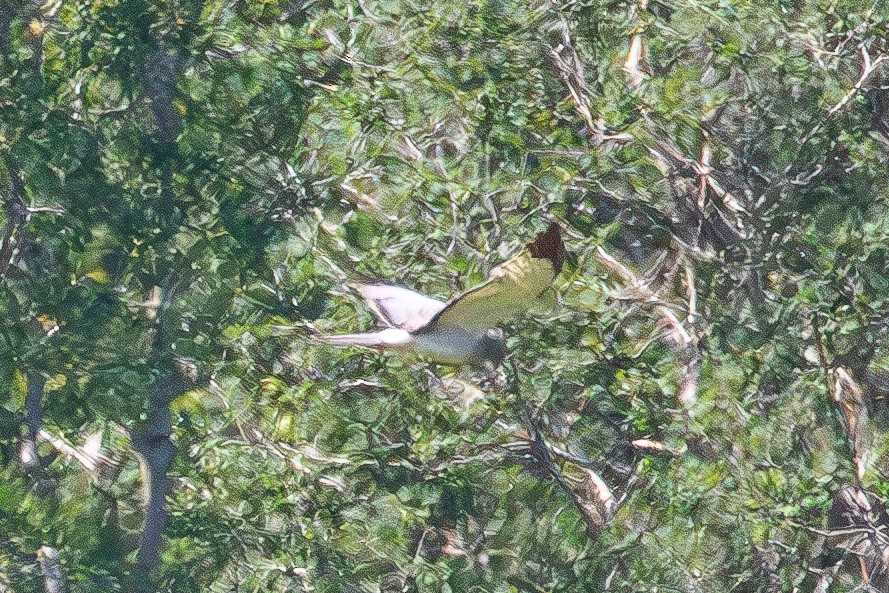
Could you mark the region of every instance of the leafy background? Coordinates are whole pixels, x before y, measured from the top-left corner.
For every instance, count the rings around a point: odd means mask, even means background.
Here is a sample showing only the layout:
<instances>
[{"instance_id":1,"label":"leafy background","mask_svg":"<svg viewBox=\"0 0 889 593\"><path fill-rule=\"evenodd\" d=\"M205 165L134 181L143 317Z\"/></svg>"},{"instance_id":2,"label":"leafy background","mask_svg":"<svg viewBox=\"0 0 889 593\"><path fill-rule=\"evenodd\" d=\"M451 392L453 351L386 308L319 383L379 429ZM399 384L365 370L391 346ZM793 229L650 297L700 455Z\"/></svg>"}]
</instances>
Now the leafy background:
<instances>
[{"instance_id":1,"label":"leafy background","mask_svg":"<svg viewBox=\"0 0 889 593\"><path fill-rule=\"evenodd\" d=\"M889 590L887 276L889 123L887 9L882 2L697 0L400 2L395 0L0 0L0 402L0 589L17 592L196 591L539 591L838 592ZM311 331L360 331L374 322L345 282L385 278L443 299L473 284L553 219L560 221L572 257L544 301L507 328L510 359L499 375L440 368L314 344Z\"/></svg>"}]
</instances>

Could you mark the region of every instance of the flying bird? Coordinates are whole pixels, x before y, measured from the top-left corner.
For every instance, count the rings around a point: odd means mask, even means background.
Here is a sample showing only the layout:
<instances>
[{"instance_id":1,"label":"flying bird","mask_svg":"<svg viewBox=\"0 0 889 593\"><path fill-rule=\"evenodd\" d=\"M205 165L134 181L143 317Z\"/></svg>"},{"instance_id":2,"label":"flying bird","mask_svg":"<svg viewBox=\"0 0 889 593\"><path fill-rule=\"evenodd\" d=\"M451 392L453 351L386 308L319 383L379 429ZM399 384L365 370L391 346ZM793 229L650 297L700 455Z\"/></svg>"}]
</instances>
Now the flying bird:
<instances>
[{"instance_id":1,"label":"flying bird","mask_svg":"<svg viewBox=\"0 0 889 593\"><path fill-rule=\"evenodd\" d=\"M558 224L551 222L547 230L510 259L494 268L485 282L443 302L405 288L384 284L362 284L349 286L363 297L372 311L388 327L376 332L338 335L319 335L315 338L326 343L344 346L355 346L415 355L429 361L452 365L475 364L487 361L499 363L504 355L503 336L496 326L523 313L552 283L561 270L566 254Z\"/></svg>"}]
</instances>

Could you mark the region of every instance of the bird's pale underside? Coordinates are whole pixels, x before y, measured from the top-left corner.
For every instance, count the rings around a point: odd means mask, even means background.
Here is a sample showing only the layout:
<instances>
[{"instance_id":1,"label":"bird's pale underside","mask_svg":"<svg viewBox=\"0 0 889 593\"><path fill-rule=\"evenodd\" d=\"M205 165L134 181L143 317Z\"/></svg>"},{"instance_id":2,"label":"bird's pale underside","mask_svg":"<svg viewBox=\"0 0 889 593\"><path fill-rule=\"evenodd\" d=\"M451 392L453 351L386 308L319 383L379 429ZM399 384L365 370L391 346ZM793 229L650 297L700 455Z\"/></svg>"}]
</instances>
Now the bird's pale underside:
<instances>
[{"instance_id":1,"label":"bird's pale underside","mask_svg":"<svg viewBox=\"0 0 889 593\"><path fill-rule=\"evenodd\" d=\"M446 303L405 288L383 284L352 285L387 328L368 333L316 336L319 340L335 345L363 347L409 354L437 363L457 365L499 361L503 354L502 334L494 327L525 312L551 284L560 271L566 254L559 226L554 222L531 243L513 257L493 269L485 282L452 298Z\"/></svg>"}]
</instances>

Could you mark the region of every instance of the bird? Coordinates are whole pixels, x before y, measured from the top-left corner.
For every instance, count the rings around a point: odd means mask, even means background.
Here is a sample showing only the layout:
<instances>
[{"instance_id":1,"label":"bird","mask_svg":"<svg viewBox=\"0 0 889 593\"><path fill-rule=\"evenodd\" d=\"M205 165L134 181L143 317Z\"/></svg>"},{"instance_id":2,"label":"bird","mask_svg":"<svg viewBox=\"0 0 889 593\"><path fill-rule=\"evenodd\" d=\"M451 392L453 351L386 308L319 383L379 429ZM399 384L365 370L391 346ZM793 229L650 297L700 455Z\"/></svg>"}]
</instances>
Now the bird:
<instances>
[{"instance_id":1,"label":"bird","mask_svg":"<svg viewBox=\"0 0 889 593\"><path fill-rule=\"evenodd\" d=\"M466 365L499 364L505 356L503 334L496 326L526 311L552 283L561 271L566 255L559 225L552 221L547 229L511 258L492 269L486 281L443 302L403 287L387 284L354 284L350 285L366 302L370 309L386 327L378 331L365 333L315 336L318 341L339 346L360 347L412 356L431 362L455 366Z\"/></svg>"}]
</instances>

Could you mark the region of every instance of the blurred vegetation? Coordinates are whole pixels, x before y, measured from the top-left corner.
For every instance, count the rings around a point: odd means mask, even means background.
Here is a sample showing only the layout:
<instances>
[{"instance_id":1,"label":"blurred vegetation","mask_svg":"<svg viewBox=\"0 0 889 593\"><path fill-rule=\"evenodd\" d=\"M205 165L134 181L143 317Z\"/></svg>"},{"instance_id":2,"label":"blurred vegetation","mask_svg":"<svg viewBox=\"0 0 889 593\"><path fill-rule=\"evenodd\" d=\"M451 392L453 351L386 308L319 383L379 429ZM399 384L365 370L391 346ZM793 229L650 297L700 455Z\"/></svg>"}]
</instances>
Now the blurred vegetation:
<instances>
[{"instance_id":1,"label":"blurred vegetation","mask_svg":"<svg viewBox=\"0 0 889 593\"><path fill-rule=\"evenodd\" d=\"M882 2L695 0L405 2L394 0L0 0L0 590L18 593L138 591L845 592L889 591L889 407L889 174L889 9ZM345 283L382 278L442 299L473 285L554 218L562 225L571 257L550 296L506 329L511 357L498 378L320 345L307 338L312 331L354 331L372 326L372 316Z\"/></svg>"}]
</instances>

